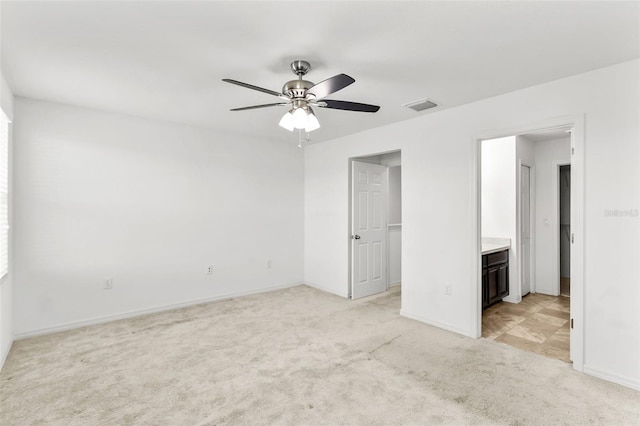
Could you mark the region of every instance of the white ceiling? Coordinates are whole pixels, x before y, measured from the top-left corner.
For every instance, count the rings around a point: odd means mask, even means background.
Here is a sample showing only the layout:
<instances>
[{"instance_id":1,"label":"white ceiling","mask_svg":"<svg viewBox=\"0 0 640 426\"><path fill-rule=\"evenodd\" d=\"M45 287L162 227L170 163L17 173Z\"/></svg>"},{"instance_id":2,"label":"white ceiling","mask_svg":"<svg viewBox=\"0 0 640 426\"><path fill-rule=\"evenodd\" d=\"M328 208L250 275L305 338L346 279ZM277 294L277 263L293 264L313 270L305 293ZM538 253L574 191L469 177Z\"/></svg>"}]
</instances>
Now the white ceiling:
<instances>
[{"instance_id":1,"label":"white ceiling","mask_svg":"<svg viewBox=\"0 0 640 426\"><path fill-rule=\"evenodd\" d=\"M312 140L322 141L394 122L640 57L639 2L397 2L276 2L270 1L248 2L131 2L7 2L0 2L3 73L16 95L214 128L224 132L288 141L297 141L297 137L276 125L285 110L281 107L229 113L228 108L275 102L278 98L221 82L221 78L231 78L279 91L285 81L295 78L288 66L293 59L309 59L313 68L305 79L317 82L344 71L357 81L329 98L382 105L379 113L371 114L322 109L316 112L322 127L311 134ZM438 102L439 107L419 114L401 105L426 97Z\"/></svg>"}]
</instances>

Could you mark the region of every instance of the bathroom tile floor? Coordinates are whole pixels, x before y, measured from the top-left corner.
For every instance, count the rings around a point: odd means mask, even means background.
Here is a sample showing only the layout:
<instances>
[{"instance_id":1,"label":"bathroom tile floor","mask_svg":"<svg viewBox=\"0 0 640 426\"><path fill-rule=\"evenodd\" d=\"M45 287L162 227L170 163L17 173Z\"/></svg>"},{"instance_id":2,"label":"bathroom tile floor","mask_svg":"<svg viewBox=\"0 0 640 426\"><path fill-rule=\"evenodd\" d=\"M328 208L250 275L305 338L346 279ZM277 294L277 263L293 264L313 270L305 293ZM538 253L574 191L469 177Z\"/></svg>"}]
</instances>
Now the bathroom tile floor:
<instances>
[{"instance_id":1,"label":"bathroom tile floor","mask_svg":"<svg viewBox=\"0 0 640 426\"><path fill-rule=\"evenodd\" d=\"M483 312L482 323L482 336L520 349L569 362L569 318L570 298L562 296L557 297L539 294L528 294L517 304L501 302L488 308Z\"/></svg>"}]
</instances>

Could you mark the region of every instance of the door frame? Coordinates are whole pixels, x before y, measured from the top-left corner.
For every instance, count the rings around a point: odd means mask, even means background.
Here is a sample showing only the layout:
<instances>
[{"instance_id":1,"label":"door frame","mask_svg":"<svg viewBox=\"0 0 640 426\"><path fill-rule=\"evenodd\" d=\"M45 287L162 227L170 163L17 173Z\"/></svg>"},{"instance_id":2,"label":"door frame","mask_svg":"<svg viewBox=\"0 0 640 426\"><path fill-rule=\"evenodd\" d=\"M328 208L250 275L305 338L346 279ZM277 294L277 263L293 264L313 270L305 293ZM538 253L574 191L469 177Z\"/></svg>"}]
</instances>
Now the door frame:
<instances>
[{"instance_id":1,"label":"door frame","mask_svg":"<svg viewBox=\"0 0 640 426\"><path fill-rule=\"evenodd\" d=\"M571 161L561 160L554 160L552 163L552 198L554 205L552 210L554 217L554 233L557 244L554 245L553 262L554 284L553 282L554 295L559 296L560 294L560 241L562 229L560 222L560 169L561 166L572 166Z\"/></svg>"},{"instance_id":2,"label":"door frame","mask_svg":"<svg viewBox=\"0 0 640 426\"><path fill-rule=\"evenodd\" d=\"M475 215L471 214L472 245L469 256L473 272L470 278L471 287L471 325L470 336L477 338L481 337L482 317L482 307L481 230L481 140L520 135L537 131L572 127L571 142L572 189L572 228L575 237L571 252L572 284L571 317L573 324L570 353L574 369L582 372L584 368L584 335L585 313L584 301L585 253L585 231L584 226L585 204L584 188L585 176L585 118L583 113L552 118L538 122L488 131L475 135L470 142L472 151L471 160L471 194L470 205L475 207Z\"/></svg>"}]
</instances>

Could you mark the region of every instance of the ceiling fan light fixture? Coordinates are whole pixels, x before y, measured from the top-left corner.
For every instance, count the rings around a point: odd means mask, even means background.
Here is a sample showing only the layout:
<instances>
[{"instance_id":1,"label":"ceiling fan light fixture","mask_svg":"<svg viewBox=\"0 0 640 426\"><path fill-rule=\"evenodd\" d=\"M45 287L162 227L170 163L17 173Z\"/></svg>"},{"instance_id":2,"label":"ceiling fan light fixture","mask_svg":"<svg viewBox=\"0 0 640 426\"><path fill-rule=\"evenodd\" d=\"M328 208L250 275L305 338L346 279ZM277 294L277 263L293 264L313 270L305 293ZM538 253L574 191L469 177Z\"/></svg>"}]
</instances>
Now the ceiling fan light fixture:
<instances>
[{"instance_id":1,"label":"ceiling fan light fixture","mask_svg":"<svg viewBox=\"0 0 640 426\"><path fill-rule=\"evenodd\" d=\"M309 107L307 124L304 130L308 133L315 130L319 128L320 126L319 122L312 109Z\"/></svg>"},{"instance_id":2,"label":"ceiling fan light fixture","mask_svg":"<svg viewBox=\"0 0 640 426\"><path fill-rule=\"evenodd\" d=\"M284 114L279 123L279 125L287 130L292 131L294 130L294 116L291 111L289 111Z\"/></svg>"},{"instance_id":3,"label":"ceiling fan light fixture","mask_svg":"<svg viewBox=\"0 0 640 426\"><path fill-rule=\"evenodd\" d=\"M293 126L298 129L303 129L307 126L308 122L308 116L307 112L303 107L299 107L294 110L293 115Z\"/></svg>"}]
</instances>

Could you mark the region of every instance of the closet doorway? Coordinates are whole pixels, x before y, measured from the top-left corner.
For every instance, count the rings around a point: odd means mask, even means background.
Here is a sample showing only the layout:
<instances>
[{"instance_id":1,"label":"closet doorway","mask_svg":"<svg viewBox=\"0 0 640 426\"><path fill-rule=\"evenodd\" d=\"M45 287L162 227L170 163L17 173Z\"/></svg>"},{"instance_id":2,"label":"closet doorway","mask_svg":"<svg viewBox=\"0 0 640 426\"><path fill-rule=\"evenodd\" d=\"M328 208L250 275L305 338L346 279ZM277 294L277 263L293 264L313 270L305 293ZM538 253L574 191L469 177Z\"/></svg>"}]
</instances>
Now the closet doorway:
<instances>
[{"instance_id":1,"label":"closet doorway","mask_svg":"<svg viewBox=\"0 0 640 426\"><path fill-rule=\"evenodd\" d=\"M395 151L386 153L350 158L349 184L350 192L349 231L350 235L349 248L350 275L349 280L349 297L353 299L361 298L384 292L392 288L399 293L401 281L402 198L401 193L401 151Z\"/></svg>"}]
</instances>

